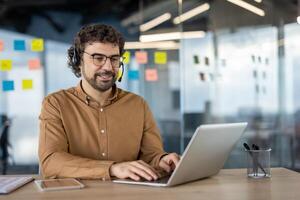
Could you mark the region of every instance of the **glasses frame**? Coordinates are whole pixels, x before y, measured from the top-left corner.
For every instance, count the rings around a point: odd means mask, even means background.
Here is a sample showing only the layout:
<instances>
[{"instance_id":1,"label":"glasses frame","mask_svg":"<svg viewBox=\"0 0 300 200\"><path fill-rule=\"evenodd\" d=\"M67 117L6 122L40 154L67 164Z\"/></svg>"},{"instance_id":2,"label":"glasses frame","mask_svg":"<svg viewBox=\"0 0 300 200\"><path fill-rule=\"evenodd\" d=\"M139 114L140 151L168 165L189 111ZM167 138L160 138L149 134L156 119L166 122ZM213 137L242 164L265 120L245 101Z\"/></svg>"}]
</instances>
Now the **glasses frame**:
<instances>
[{"instance_id":1,"label":"glasses frame","mask_svg":"<svg viewBox=\"0 0 300 200\"><path fill-rule=\"evenodd\" d=\"M116 69L120 68L123 64L124 57L123 57L119 55L106 56L106 55L98 53L91 54L87 52L83 51L83 53L85 53L91 57L92 57L93 63L95 65L99 67L104 66L107 61L108 57L109 58L111 66L115 69ZM99 56L104 56L105 58L105 59L102 65L95 64L95 59L94 57L98 55ZM118 56L120 57L120 61L119 66L115 66L113 65L111 60L114 56Z\"/></svg>"}]
</instances>

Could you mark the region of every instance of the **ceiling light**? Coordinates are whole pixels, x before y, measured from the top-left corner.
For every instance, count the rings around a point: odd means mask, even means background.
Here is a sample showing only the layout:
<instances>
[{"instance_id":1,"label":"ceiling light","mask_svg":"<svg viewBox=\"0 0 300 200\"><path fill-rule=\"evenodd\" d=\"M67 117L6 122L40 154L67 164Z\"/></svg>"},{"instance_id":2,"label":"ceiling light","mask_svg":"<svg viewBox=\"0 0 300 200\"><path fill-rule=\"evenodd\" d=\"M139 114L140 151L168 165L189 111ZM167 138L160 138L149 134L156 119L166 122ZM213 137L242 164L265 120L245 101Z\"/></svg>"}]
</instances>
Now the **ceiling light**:
<instances>
[{"instance_id":1,"label":"ceiling light","mask_svg":"<svg viewBox=\"0 0 300 200\"><path fill-rule=\"evenodd\" d=\"M260 16L265 16L265 14L264 10L263 10L252 5L248 3L241 0L227 0L227 1L239 6L256 14Z\"/></svg>"},{"instance_id":2,"label":"ceiling light","mask_svg":"<svg viewBox=\"0 0 300 200\"><path fill-rule=\"evenodd\" d=\"M187 20L208 10L210 9L210 5L208 3L204 3L206 4L203 4L182 14L174 18L173 22L174 24L178 24Z\"/></svg>"},{"instance_id":3,"label":"ceiling light","mask_svg":"<svg viewBox=\"0 0 300 200\"><path fill-rule=\"evenodd\" d=\"M143 32L153 28L154 27L155 27L164 22L170 19L171 18L171 14L170 13L166 13L153 19L148 22L141 25L140 26L140 31Z\"/></svg>"},{"instance_id":4,"label":"ceiling light","mask_svg":"<svg viewBox=\"0 0 300 200\"><path fill-rule=\"evenodd\" d=\"M124 48L128 50L129 49L170 49L179 49L179 43L172 41L165 41L161 42L125 42L125 46Z\"/></svg>"},{"instance_id":5,"label":"ceiling light","mask_svg":"<svg viewBox=\"0 0 300 200\"><path fill-rule=\"evenodd\" d=\"M165 33L153 34L141 35L140 37L140 41L143 42L163 41L170 40L188 39L195 38L202 38L205 36L205 32L203 31L193 31L189 32L173 32Z\"/></svg>"}]
</instances>

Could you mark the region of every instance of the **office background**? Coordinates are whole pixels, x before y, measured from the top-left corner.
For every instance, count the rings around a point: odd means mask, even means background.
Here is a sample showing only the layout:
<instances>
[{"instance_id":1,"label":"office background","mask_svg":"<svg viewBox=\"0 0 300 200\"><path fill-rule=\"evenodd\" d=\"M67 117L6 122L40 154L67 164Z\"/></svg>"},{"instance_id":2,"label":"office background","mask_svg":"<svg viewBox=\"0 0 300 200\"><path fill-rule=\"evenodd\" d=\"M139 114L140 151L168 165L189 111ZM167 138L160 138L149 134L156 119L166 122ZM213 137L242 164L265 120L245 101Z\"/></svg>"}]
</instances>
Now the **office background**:
<instances>
[{"instance_id":1,"label":"office background","mask_svg":"<svg viewBox=\"0 0 300 200\"><path fill-rule=\"evenodd\" d=\"M9 139L8 149L9 153L7 173L38 173L38 159L37 155L39 127L38 118L44 96L52 92L65 88L75 86L79 81L67 66L67 58L66 53L72 42L73 37L82 25L92 23L106 23L112 25L125 35L126 41L125 73L120 87L143 96L150 105L161 132L166 150L182 153L197 126L207 123L218 123L248 121L249 125L245 134L230 156L224 167L229 168L245 167L246 156L242 146L242 141L259 144L262 148L272 148L271 159L271 166L281 166L300 171L300 52L300 26L297 22L297 17L300 13L300 3L296 0L155 0L125 0L115 1L77 0L71 1L35 0L27 1L7 0L0 3L0 81L1 145L5 144L7 134ZM9 118L9 127L4 130L5 117Z\"/></svg>"}]
</instances>

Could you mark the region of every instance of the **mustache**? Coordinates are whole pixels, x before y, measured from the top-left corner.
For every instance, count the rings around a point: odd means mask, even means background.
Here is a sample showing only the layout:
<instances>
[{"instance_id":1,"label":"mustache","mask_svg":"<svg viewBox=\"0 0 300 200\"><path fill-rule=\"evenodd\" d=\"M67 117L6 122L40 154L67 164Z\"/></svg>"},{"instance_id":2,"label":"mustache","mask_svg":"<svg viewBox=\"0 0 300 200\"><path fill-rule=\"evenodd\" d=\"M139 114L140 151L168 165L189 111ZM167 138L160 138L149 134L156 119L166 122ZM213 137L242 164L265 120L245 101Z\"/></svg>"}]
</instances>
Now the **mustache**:
<instances>
[{"instance_id":1,"label":"mustache","mask_svg":"<svg viewBox=\"0 0 300 200\"><path fill-rule=\"evenodd\" d=\"M116 75L116 73L111 71L105 71L107 70L100 72L94 74L95 77L100 76L104 76L102 75L106 76L110 76L115 77Z\"/></svg>"}]
</instances>

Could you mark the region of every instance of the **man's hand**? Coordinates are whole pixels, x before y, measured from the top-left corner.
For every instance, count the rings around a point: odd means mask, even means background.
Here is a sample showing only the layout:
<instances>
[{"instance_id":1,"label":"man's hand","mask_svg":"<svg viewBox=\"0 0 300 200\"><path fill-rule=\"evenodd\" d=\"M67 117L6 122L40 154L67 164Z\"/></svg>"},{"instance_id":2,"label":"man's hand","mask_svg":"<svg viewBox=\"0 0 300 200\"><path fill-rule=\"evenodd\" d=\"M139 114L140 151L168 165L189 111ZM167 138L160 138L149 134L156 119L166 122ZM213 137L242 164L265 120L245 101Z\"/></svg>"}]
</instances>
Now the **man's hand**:
<instances>
[{"instance_id":1,"label":"man's hand","mask_svg":"<svg viewBox=\"0 0 300 200\"><path fill-rule=\"evenodd\" d=\"M178 164L180 159L180 156L178 154L174 153L170 153L170 154L164 156L160 159L159 166L161 168L165 171L169 173L173 171Z\"/></svg>"},{"instance_id":2,"label":"man's hand","mask_svg":"<svg viewBox=\"0 0 300 200\"><path fill-rule=\"evenodd\" d=\"M119 178L123 179L126 178L130 178L136 181L138 181L142 178L143 178L149 181L158 179L158 175L153 167L152 167L143 161L141 160L136 161L126 162L114 164L110 167L110 175Z\"/></svg>"}]
</instances>

